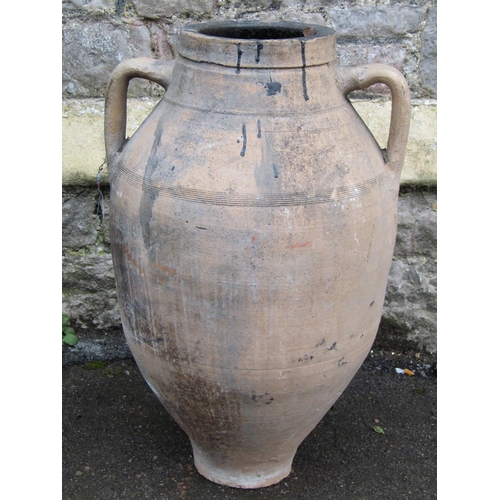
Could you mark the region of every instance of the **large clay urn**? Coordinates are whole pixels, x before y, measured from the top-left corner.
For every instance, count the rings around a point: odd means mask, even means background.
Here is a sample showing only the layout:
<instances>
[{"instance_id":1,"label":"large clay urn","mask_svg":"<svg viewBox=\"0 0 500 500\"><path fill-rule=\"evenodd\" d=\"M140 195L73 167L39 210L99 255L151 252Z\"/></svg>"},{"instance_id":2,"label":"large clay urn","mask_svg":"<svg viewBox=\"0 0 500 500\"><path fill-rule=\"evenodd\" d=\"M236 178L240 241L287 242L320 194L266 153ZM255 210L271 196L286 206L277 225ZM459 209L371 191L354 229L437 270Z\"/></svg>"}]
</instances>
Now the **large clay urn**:
<instances>
[{"instance_id":1,"label":"large clay urn","mask_svg":"<svg viewBox=\"0 0 500 500\"><path fill-rule=\"evenodd\" d=\"M344 68L337 65L334 30L321 26L296 23L213 23L192 24L182 29L176 60L133 59L122 62L111 75L106 98L105 137L111 192L110 225L113 258L124 333L137 363L149 386L192 441L195 465L201 474L214 482L239 488L258 488L276 483L288 475L297 448L346 388L369 352L379 326L396 234L398 189L410 119L410 95L405 78L394 68L380 64ZM382 150L347 98L348 93L376 83L387 84L392 94L392 112L387 150ZM165 95L130 140L125 138L127 82L139 76L165 87Z\"/></svg>"}]
</instances>

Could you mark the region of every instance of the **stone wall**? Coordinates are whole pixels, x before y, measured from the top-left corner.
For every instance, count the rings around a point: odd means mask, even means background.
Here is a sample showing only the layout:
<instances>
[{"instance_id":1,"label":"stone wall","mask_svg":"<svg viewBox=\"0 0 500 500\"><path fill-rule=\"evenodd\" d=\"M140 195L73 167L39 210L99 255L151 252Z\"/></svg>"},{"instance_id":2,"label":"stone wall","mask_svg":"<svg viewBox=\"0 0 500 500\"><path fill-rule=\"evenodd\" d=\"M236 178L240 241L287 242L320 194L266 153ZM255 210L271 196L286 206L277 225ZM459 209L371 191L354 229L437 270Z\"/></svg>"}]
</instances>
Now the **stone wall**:
<instances>
[{"instance_id":1,"label":"stone wall","mask_svg":"<svg viewBox=\"0 0 500 500\"><path fill-rule=\"evenodd\" d=\"M102 97L111 71L123 59L144 56L166 59L175 58L178 34L181 27L193 21L216 19L276 21L281 20L299 20L334 27L337 33L339 63L343 65L356 65L371 62L381 62L393 65L404 73L409 83L413 99L436 98L436 0L350 0L346 1L320 0L218 0L63 0L63 97ZM134 82L130 91L131 96L155 95L159 90L148 83ZM378 85L363 94L371 97L387 95L387 87Z\"/></svg>"},{"instance_id":2,"label":"stone wall","mask_svg":"<svg viewBox=\"0 0 500 500\"><path fill-rule=\"evenodd\" d=\"M381 346L392 349L436 350L436 31L436 1L414 0L254 0L63 0L63 65L63 308L81 340L79 349L96 352L95 347L122 341L110 253L107 220L101 221L95 213L95 175L104 158L103 129L103 97L110 73L119 62L128 58L144 56L163 59L175 58L180 28L190 22L217 19L259 20L263 21L298 20L335 27L338 35L338 58L341 65L354 65L375 62L387 63L401 70L409 82L413 108L408 150L402 177L402 193L400 198L398 238L378 341ZM370 89L350 95L357 110L383 147L387 138L391 103L386 86L374 85ZM132 134L161 96L162 91L157 85L138 79L130 84L128 134Z\"/></svg>"}]
</instances>

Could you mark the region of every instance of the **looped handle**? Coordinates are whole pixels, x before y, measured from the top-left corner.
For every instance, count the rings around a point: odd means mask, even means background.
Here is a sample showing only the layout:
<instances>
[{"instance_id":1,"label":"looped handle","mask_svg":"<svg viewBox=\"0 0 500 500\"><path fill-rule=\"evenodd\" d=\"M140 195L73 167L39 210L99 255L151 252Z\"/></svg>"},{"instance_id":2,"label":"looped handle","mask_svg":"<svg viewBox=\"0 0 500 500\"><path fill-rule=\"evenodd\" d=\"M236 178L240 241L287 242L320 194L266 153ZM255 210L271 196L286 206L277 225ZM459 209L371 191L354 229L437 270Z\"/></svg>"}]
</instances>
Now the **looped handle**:
<instances>
[{"instance_id":1,"label":"looped handle","mask_svg":"<svg viewBox=\"0 0 500 500\"><path fill-rule=\"evenodd\" d=\"M111 75L106 91L105 106L105 128L104 135L107 161L109 162L112 156L118 152L125 142L127 114L127 95L128 85L131 79L136 78L143 78L159 84L166 89L171 82L174 60L169 61L165 61L149 58L136 58L121 62L114 70Z\"/></svg>"},{"instance_id":2,"label":"looped handle","mask_svg":"<svg viewBox=\"0 0 500 500\"><path fill-rule=\"evenodd\" d=\"M390 127L387 148L387 164L397 175L401 173L408 136L411 116L411 98L409 89L406 79L396 68L383 64L374 63L355 67L338 67L338 81L339 89L346 98L349 92L366 88L376 83L386 84L390 88L392 99L392 107Z\"/></svg>"}]
</instances>

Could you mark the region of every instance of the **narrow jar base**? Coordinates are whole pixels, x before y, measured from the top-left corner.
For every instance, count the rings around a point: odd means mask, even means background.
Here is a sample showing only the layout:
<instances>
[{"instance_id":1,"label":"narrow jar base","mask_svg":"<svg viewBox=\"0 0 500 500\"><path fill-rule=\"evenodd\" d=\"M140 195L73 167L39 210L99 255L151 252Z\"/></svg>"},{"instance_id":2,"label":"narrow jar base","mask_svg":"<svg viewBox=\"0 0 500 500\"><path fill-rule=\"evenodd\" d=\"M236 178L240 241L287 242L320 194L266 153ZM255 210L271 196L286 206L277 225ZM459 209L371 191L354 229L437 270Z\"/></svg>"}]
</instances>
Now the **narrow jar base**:
<instances>
[{"instance_id":1,"label":"narrow jar base","mask_svg":"<svg viewBox=\"0 0 500 500\"><path fill-rule=\"evenodd\" d=\"M251 472L239 470L235 468L229 469L223 469L214 465L200 449L193 445L194 462L198 472L206 478L215 483L236 488L251 489L260 488L270 486L279 482L290 474L293 457L285 464L281 463L275 465L271 462L260 470L257 469Z\"/></svg>"}]
</instances>

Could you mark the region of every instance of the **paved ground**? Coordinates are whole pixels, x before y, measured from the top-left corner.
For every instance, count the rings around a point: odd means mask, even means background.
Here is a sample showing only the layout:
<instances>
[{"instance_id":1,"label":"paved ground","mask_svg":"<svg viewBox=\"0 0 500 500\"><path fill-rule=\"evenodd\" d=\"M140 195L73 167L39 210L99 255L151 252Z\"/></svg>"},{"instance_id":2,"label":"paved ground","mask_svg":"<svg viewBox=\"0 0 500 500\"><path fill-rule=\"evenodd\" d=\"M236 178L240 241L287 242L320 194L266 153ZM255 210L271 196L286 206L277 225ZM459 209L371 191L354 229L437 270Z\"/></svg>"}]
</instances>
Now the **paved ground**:
<instances>
[{"instance_id":1,"label":"paved ground","mask_svg":"<svg viewBox=\"0 0 500 500\"><path fill-rule=\"evenodd\" d=\"M199 475L194 467L188 438L166 412L143 380L132 359L98 363L63 366L63 500L70 500L159 500L286 499L325 500L424 500L437 498L436 431L436 363L433 357L374 352L366 361L348 388L316 428L299 447L290 476L277 485L257 490L239 490L214 484ZM396 372L395 367L413 369L415 376L400 375ZM383 427L385 435L372 430L375 425Z\"/></svg>"}]
</instances>

